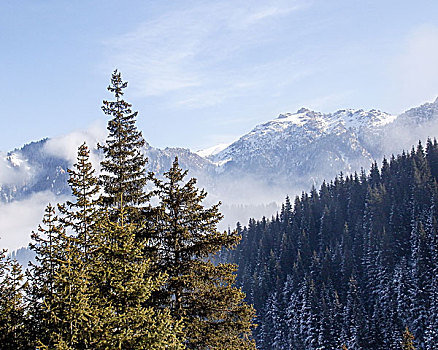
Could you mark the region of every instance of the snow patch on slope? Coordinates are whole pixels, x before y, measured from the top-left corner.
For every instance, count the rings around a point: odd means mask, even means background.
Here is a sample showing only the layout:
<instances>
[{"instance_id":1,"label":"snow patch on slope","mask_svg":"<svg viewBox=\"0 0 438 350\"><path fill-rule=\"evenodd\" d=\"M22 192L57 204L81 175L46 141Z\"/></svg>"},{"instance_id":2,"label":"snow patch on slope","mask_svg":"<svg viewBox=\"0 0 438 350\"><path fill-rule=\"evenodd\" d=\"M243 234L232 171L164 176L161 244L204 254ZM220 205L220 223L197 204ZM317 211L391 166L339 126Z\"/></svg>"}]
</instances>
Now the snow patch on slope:
<instances>
[{"instance_id":1,"label":"snow patch on slope","mask_svg":"<svg viewBox=\"0 0 438 350\"><path fill-rule=\"evenodd\" d=\"M209 158L207 157L215 155L217 154L229 146L232 143L222 143L208 148L197 151L195 153L204 158Z\"/></svg>"},{"instance_id":2,"label":"snow patch on slope","mask_svg":"<svg viewBox=\"0 0 438 350\"><path fill-rule=\"evenodd\" d=\"M348 130L355 133L371 132L374 133L395 120L397 116L393 115L373 109L369 111L349 109L340 110L336 112L326 114L309 110L310 109L302 108L295 113L285 113L281 114L276 118L265 123L258 125L250 132L223 150L209 156L217 164L222 163L226 160L235 160L237 153L252 154L261 152L264 153L267 149L280 148L290 150L294 148L308 144L327 135L339 135L343 134Z\"/></svg>"}]
</instances>

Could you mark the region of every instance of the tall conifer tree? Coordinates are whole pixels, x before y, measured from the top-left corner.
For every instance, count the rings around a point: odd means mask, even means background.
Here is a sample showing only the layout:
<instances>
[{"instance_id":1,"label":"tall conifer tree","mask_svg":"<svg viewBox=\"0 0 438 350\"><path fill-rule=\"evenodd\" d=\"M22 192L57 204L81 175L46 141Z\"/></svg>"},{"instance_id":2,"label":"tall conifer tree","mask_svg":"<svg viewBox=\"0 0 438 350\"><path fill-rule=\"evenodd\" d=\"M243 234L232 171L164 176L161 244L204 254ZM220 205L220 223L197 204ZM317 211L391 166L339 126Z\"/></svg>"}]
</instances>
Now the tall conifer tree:
<instances>
[{"instance_id":1,"label":"tall conifer tree","mask_svg":"<svg viewBox=\"0 0 438 350\"><path fill-rule=\"evenodd\" d=\"M156 269L168 276L166 283L156 295L158 305L169 307L172 315L184 323L184 335L183 340L188 349L254 349L255 345L251 338L252 319L255 311L243 301L245 294L234 286L236 266L231 264L214 265L210 258L224 248L231 248L239 241L239 237L235 232L227 233L218 231L216 226L222 217L218 210L218 204L206 209L201 205L207 194L195 187L196 180L183 181L188 171L182 171L176 158L170 170L164 174L164 181L154 178L159 204L156 226L158 230L152 239L157 242Z\"/></svg>"},{"instance_id":2,"label":"tall conifer tree","mask_svg":"<svg viewBox=\"0 0 438 350\"><path fill-rule=\"evenodd\" d=\"M122 81L121 73L116 70L112 73L111 82L107 90L114 94L114 101L103 101L102 111L111 118L108 123L108 128L109 134L104 145L99 146L103 151L105 159L101 162L102 172L100 177L104 192L102 199L104 206L116 208L131 207L139 206L147 201L148 197L144 190L146 183L145 165L147 161L141 150L145 143L141 133L136 126L136 119L138 112L131 111L131 105L123 99L124 92L123 91L127 86L127 82ZM133 213L127 212L128 217Z\"/></svg>"},{"instance_id":3,"label":"tall conifer tree","mask_svg":"<svg viewBox=\"0 0 438 350\"><path fill-rule=\"evenodd\" d=\"M93 328L97 321L94 296L90 283L90 262L88 258L90 243L97 218L96 207L96 199L99 189L92 165L89 160L89 150L84 142L78 149L77 162L72 169L68 169L69 177L68 182L72 191L73 199L58 207L61 215L58 221L64 226L59 230L56 242L57 257L56 262L56 272L53 276L53 286L54 290L53 297L45 301L45 306L48 311L47 322L52 330L51 338L49 343L42 343L49 348L53 346L57 349L91 349L93 341Z\"/></svg>"},{"instance_id":4,"label":"tall conifer tree","mask_svg":"<svg viewBox=\"0 0 438 350\"><path fill-rule=\"evenodd\" d=\"M69 176L68 183L71 189L74 200L68 201L63 205L58 205L59 210L62 215L60 221L67 229L69 228L77 237L81 251L86 259L88 253L89 239L96 220L97 212L97 196L99 192L98 178L94 174L95 172L90 161L90 152L85 142L78 148L77 162L72 169L68 169Z\"/></svg>"},{"instance_id":5,"label":"tall conifer tree","mask_svg":"<svg viewBox=\"0 0 438 350\"><path fill-rule=\"evenodd\" d=\"M23 292L27 285L20 265L17 261L5 256L6 250L0 251L0 347L5 350L12 349L16 350L26 349L30 349L26 325L27 325L27 315Z\"/></svg>"},{"instance_id":6,"label":"tall conifer tree","mask_svg":"<svg viewBox=\"0 0 438 350\"><path fill-rule=\"evenodd\" d=\"M53 345L54 343L52 336L55 326L50 320L50 306L53 300L55 293L55 275L58 271L59 265L60 252L59 237L63 230L62 226L59 223L58 217L55 212L55 208L49 203L45 210L42 225L39 225L38 230L32 233L32 241L29 246L36 254L36 263L31 263L27 278L29 282L29 310L31 317L31 332L34 336L35 345Z\"/></svg>"},{"instance_id":7,"label":"tall conifer tree","mask_svg":"<svg viewBox=\"0 0 438 350\"><path fill-rule=\"evenodd\" d=\"M119 212L119 216L115 221L107 215L97 223L92 239L92 248L90 252L90 265L91 287L95 296L97 321L95 325L95 340L92 344L92 348L98 350L114 349L177 350L183 348L178 338L181 329L178 322L174 322L167 310L158 310L154 307L146 306L153 291L158 289L164 281L164 276L152 277L150 270L150 262L145 258L143 246L135 236L135 226L131 223L126 223L123 209Z\"/></svg>"}]
</instances>

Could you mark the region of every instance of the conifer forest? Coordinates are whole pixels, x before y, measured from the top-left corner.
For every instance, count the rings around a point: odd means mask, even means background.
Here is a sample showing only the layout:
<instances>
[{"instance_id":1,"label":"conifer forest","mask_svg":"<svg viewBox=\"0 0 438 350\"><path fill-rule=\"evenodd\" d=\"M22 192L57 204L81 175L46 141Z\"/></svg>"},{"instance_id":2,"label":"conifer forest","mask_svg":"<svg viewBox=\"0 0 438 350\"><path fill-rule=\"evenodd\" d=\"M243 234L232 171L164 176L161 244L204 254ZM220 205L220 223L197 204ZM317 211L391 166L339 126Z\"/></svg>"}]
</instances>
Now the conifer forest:
<instances>
[{"instance_id":1,"label":"conifer forest","mask_svg":"<svg viewBox=\"0 0 438 350\"><path fill-rule=\"evenodd\" d=\"M250 331L254 328L254 308L244 301L245 294L234 285L236 266L229 263L213 263L211 258L222 249L235 247L239 240L238 232L219 232L216 227L221 217L218 204L206 209L201 203L207 194L196 187L196 179L186 179L187 171L181 170L177 158L161 180L145 170L146 159L140 150L145 141L136 127L136 114L122 96L128 83L122 81L120 72L114 71L108 89L114 98L103 102L102 111L109 116L107 141L98 147L103 154L101 175L97 176L90 162L90 151L85 143L79 146L76 165L69 172L69 183L73 196L73 201L47 206L40 226L32 235L31 249L37 254L35 260L25 272L2 251L0 270L0 346L1 350L40 349L151 349L255 349L255 343Z\"/></svg>"},{"instance_id":2,"label":"conifer forest","mask_svg":"<svg viewBox=\"0 0 438 350\"><path fill-rule=\"evenodd\" d=\"M381 168L374 162L368 175L363 172L345 177L341 174L332 181L297 197L292 202L287 197L279 214L269 219L251 220L246 228L238 224L237 231L243 237L239 247L223 259L239 264L238 283L246 294L248 302L256 307L258 327L254 333L259 349L438 349L438 238L437 213L438 143L429 139L425 148L420 144L409 152L383 160Z\"/></svg>"},{"instance_id":3,"label":"conifer forest","mask_svg":"<svg viewBox=\"0 0 438 350\"><path fill-rule=\"evenodd\" d=\"M438 349L438 142L430 138L425 145L419 143L409 151L374 163L369 171L339 176L295 198L286 197L280 212L270 218L252 219L226 231L219 231L218 226L221 219L220 204L204 206L206 194L179 164L177 157L162 176L146 171L147 159L142 151L145 141L136 124L137 113L124 98L126 84L117 70L112 75L108 89L112 99L103 101L102 111L108 117L107 140L97 146L102 158L99 169L94 168L90 159L90 145L84 143L79 147L75 164L68 171L72 200L47 205L40 225L32 233L30 248L36 257L25 269L4 250L0 250L0 349L83 350L147 349L238 350L248 349L273 350L377 350Z\"/></svg>"}]
</instances>

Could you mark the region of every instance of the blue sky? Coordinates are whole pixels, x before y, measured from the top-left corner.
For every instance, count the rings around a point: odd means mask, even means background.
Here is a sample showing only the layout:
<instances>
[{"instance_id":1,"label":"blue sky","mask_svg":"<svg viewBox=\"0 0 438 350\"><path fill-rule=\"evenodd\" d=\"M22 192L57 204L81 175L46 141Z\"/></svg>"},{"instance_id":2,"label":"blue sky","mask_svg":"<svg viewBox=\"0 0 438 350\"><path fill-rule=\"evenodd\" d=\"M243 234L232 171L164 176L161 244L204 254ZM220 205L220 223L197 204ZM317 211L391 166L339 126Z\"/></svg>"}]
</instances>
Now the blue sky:
<instances>
[{"instance_id":1,"label":"blue sky","mask_svg":"<svg viewBox=\"0 0 438 350\"><path fill-rule=\"evenodd\" d=\"M0 61L2 69L0 91L0 116L2 128L0 150L6 151L44 137L52 137L106 123L106 118L100 110L101 100L111 97L106 91L112 69L118 68L129 83L125 97L139 113L138 125L147 141L155 147L178 146L196 150L224 142L232 141L259 123L273 118L283 112L293 112L303 106L328 113L341 108L377 108L394 114L438 97L438 1L368 0L248 1L233 0L211 1L119 1L5 0L0 2Z\"/></svg>"}]
</instances>

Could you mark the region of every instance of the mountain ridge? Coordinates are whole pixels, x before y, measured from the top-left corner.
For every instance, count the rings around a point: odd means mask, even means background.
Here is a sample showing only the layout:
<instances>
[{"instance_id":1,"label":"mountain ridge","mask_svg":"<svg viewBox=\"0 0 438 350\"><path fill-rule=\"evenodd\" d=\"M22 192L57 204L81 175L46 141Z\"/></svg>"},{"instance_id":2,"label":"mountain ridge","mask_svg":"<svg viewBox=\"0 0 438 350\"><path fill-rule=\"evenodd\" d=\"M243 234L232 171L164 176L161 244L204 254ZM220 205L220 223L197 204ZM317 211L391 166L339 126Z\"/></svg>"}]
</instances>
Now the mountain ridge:
<instances>
[{"instance_id":1,"label":"mountain ridge","mask_svg":"<svg viewBox=\"0 0 438 350\"><path fill-rule=\"evenodd\" d=\"M367 166L370 162L383 156L386 150L382 148L383 139L391 134L391 127L404 128L423 125L438 120L438 97L434 102L422 104L396 116L376 109L367 110L359 109L340 109L332 113L317 112L304 107L293 113L281 113L275 118L259 124L231 144L221 144L195 152L185 148L176 147L156 148L146 143L145 152L149 159L148 170L160 173L166 170L175 156L179 156L182 166L191 170L192 176L199 177L201 182L215 186L213 178L226 178L228 174L232 177L245 172L257 180L264 179L268 182L275 182L274 177L297 175L314 179L314 183L319 183L325 178L333 177L340 172L350 172ZM62 156L51 155L44 146L51 140L46 138L39 141L32 142L3 155L3 168L9 168L13 181L6 181L0 177L0 195L3 202L24 198L32 193L44 190L49 190L58 195L68 193L68 188L65 184L67 176L66 169L73 164ZM326 168L319 172L315 165L322 164ZM407 145L401 145L393 151L398 151Z\"/></svg>"},{"instance_id":2,"label":"mountain ridge","mask_svg":"<svg viewBox=\"0 0 438 350\"><path fill-rule=\"evenodd\" d=\"M359 109L342 109L332 113L322 113L303 108L294 113L284 113L257 126L223 149L213 147L203 156L186 148L169 148L160 149L147 144L144 149L149 160L146 171L155 171L158 176L169 169L175 156L179 158L181 167L189 170L189 176L198 178L198 185L206 189L209 203L223 202L222 211L225 216L223 228L235 225L236 221L244 222L253 216L250 211L262 204L279 203L288 195L293 196L309 189L313 186L317 187L325 180L329 181L341 173L347 174L366 169L375 161L409 149L414 145L438 134L438 100L413 108L396 116L374 109L367 111ZM92 151L92 162L99 171L100 154L94 146L105 134L100 132L99 137L85 133L37 141L1 155L0 164L0 202L4 205L15 202L26 204L22 212L33 211L36 217L36 208L30 208L36 195L40 206L45 195L51 202L55 196L63 200L71 194L67 183L68 175L67 170L74 162L77 147L85 140ZM22 228L12 229L6 225L0 227L0 236L27 234ZM276 211L270 208L264 215L268 217ZM26 220L25 216L19 215L20 219L17 225ZM37 226L37 221L25 227Z\"/></svg>"}]
</instances>

